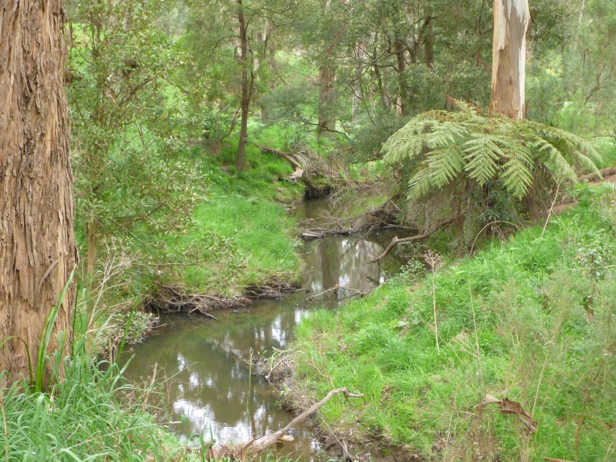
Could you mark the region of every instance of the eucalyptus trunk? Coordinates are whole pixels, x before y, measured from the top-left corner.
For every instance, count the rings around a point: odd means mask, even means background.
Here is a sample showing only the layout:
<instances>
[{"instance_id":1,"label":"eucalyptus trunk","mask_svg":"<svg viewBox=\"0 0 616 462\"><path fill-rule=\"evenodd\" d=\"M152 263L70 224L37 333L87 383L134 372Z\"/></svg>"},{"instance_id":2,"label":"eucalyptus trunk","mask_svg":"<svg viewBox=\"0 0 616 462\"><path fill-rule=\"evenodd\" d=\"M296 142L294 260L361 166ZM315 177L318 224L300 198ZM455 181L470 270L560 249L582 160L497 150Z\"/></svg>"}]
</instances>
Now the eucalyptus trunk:
<instances>
[{"instance_id":1,"label":"eucalyptus trunk","mask_svg":"<svg viewBox=\"0 0 616 462\"><path fill-rule=\"evenodd\" d=\"M0 352L0 370L7 370L11 380L29 376L28 349L34 371L45 320L58 300L76 263L76 250L73 231L74 221L73 179L69 161L69 135L64 85L66 51L62 36L64 17L61 0L0 0L0 148L0 342L6 341ZM59 311L49 346L49 354L59 347L55 334L65 332L65 349L70 340L75 299L75 283L70 286Z\"/></svg>"},{"instance_id":2,"label":"eucalyptus trunk","mask_svg":"<svg viewBox=\"0 0 616 462\"><path fill-rule=\"evenodd\" d=\"M503 114L512 119L520 120L525 118L525 77L526 35L530 20L528 0L494 0L494 6L493 10L494 18L493 55L490 110L490 115Z\"/></svg>"},{"instance_id":3,"label":"eucalyptus trunk","mask_svg":"<svg viewBox=\"0 0 616 462\"><path fill-rule=\"evenodd\" d=\"M319 119L318 121L319 133L330 132L335 131L336 121L336 101L337 99L335 81L335 69L333 63L325 62L319 68L319 86L320 90L319 103Z\"/></svg>"}]
</instances>

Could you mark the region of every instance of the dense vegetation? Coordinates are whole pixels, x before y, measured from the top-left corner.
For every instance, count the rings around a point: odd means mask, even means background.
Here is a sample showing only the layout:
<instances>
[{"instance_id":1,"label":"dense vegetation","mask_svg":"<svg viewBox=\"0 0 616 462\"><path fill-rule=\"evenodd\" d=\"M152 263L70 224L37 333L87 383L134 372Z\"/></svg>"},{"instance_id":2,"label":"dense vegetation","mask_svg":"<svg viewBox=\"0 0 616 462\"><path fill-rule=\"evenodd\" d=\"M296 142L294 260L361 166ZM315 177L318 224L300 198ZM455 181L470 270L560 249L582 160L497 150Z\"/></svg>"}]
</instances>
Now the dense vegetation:
<instances>
[{"instance_id":1,"label":"dense vegetation","mask_svg":"<svg viewBox=\"0 0 616 462\"><path fill-rule=\"evenodd\" d=\"M349 404L341 400L329 402L320 412L328 427L342 435L352 435L359 442L378 436L381 442L403 447L407 455L416 454L420 460L541 460L548 458L585 461L612 460L615 445L613 402L616 391L614 277L616 250L616 222L612 187L598 191L583 189L584 205L552 219L551 225L528 228L505 243L496 242L474 257L459 261L444 261L431 257L435 268L411 265L364 299L351 302L337 311L320 310L299 327L295 356L297 368L289 400L305 399L302 395L321 396L333 388L343 386L365 395L363 402ZM482 412L475 407L488 394L518 402L539 424L533 436L517 418L486 407Z\"/></svg>"},{"instance_id":2,"label":"dense vegetation","mask_svg":"<svg viewBox=\"0 0 616 462\"><path fill-rule=\"evenodd\" d=\"M391 191L398 225L431 233L445 224L453 226L433 236L423 263L415 261L371 295L334 311L318 311L301 325L294 351L293 402L301 395L316 399L338 385L363 392L367 409L334 400L321 410L322 420L336 433L355 431L357 442L377 436L382 449L389 444L427 459L532 460L545 457L593 461L614 458L614 284L616 244L613 191L608 189L572 188L580 176L616 165L616 3L606 0L530 0L532 23L528 35L525 122L489 114L493 16L490 1L419 0L357 1L236 0L231 2L186 0L65 0L67 46L66 89L72 122L71 159L75 180L78 295L74 325L74 352L49 362L60 366L48 380L19 381L0 390L3 429L0 434L7 460L203 460L205 451L185 449L182 442L155 423L146 391L124 384L114 359L123 342L142 340L154 317L146 308L182 309L182 296L203 295L226 306L258 287L299 281L298 223L286 212L308 192L336 192L339 201L354 201L357 185ZM487 393L517 401L540 425L532 437L516 419L489 411L480 414L472 409ZM563 200L580 200L578 208L516 234ZM485 245L483 252L460 261L454 258ZM14 382L1 373L0 384ZM169 290L179 297L169 305Z\"/></svg>"}]
</instances>

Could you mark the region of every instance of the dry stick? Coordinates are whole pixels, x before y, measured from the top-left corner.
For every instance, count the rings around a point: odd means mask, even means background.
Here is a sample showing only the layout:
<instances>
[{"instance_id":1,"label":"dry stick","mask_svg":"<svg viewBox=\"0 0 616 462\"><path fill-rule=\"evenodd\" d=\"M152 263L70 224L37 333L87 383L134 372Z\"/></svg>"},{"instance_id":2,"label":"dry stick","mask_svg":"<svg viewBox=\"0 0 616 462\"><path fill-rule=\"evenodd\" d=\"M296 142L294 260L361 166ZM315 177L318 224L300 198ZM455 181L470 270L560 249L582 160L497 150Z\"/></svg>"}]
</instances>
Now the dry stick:
<instances>
[{"instance_id":1,"label":"dry stick","mask_svg":"<svg viewBox=\"0 0 616 462\"><path fill-rule=\"evenodd\" d=\"M586 410L587 405L590 398L590 392L587 387L584 399L582 411L579 419L577 425L575 440L575 461L577 462L578 460L579 442L579 438L580 430ZM600 365L591 381L591 384L596 381L602 369L605 364L605 357L604 360Z\"/></svg>"},{"instance_id":2,"label":"dry stick","mask_svg":"<svg viewBox=\"0 0 616 462\"><path fill-rule=\"evenodd\" d=\"M390 243L382 254L375 258L369 261L368 263L375 263L380 261L384 259L397 244L404 243L413 242L419 240L424 239L430 236L445 226L457 220L458 216L456 216L448 219L439 224L434 230L425 233L410 237L400 239L396 236Z\"/></svg>"},{"instance_id":3,"label":"dry stick","mask_svg":"<svg viewBox=\"0 0 616 462\"><path fill-rule=\"evenodd\" d=\"M490 226L494 224L501 223L509 224L513 226L519 231L520 231L520 227L514 223L508 221L502 220L496 220L491 222L490 222L483 227L476 236L471 247L469 254L472 254L473 251L477 240L478 238L483 232L485 230Z\"/></svg>"},{"instance_id":4,"label":"dry stick","mask_svg":"<svg viewBox=\"0 0 616 462\"><path fill-rule=\"evenodd\" d=\"M550 349L547 350L544 361L540 375L538 383L535 397L531 413L531 417L534 421L534 416L538 398L539 394L540 388L546 367L547 363L549 357ZM563 320L562 315L558 321L554 328L552 338L550 341L550 345L553 345Z\"/></svg>"},{"instance_id":5,"label":"dry stick","mask_svg":"<svg viewBox=\"0 0 616 462\"><path fill-rule=\"evenodd\" d=\"M346 388L339 388L331 391L320 401L316 403L296 417L287 425L283 428L273 433L269 434L250 442L244 449L246 449L251 453L258 453L275 444L292 428L296 425L302 422L330 400L334 395L342 393L348 401L349 397L359 398L363 397L363 394L349 394Z\"/></svg>"},{"instance_id":6,"label":"dry stick","mask_svg":"<svg viewBox=\"0 0 616 462\"><path fill-rule=\"evenodd\" d=\"M433 307L434 317L435 335L437 350L437 352L440 356L440 349L438 337L438 333L437 316L436 310L435 287L435 269L436 261L432 267L432 289Z\"/></svg>"},{"instance_id":7,"label":"dry stick","mask_svg":"<svg viewBox=\"0 0 616 462\"><path fill-rule=\"evenodd\" d=\"M557 184L557 188L555 196L553 200L545 223L542 231L541 238L543 238L546 229L549 223L550 219L553 209L558 197L560 187L562 180L565 177L561 177Z\"/></svg>"}]
</instances>

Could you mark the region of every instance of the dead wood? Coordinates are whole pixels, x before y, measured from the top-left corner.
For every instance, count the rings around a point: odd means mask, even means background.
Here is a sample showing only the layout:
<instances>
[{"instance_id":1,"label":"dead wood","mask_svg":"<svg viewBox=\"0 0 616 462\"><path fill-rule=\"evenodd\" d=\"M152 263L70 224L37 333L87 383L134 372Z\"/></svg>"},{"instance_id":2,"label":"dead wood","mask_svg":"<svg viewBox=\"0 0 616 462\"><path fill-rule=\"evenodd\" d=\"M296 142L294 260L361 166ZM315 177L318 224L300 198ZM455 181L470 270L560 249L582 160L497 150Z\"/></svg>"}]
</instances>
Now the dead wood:
<instances>
[{"instance_id":1,"label":"dead wood","mask_svg":"<svg viewBox=\"0 0 616 462\"><path fill-rule=\"evenodd\" d=\"M383 260L391 251L395 246L402 243L406 243L413 242L424 239L430 236L445 226L454 222L460 217L456 216L448 219L440 223L437 227L430 231L425 232L421 234L401 239L396 236L390 243L382 254L375 258L369 261L369 263L375 263Z\"/></svg>"},{"instance_id":2,"label":"dead wood","mask_svg":"<svg viewBox=\"0 0 616 462\"><path fill-rule=\"evenodd\" d=\"M478 408L480 409L491 404L496 404L500 407L500 412L504 414L511 414L516 415L522 424L528 428L530 434L536 433L539 422L534 421L532 417L526 412L518 402L511 401L507 397L500 400L488 394L487 394L480 404L477 405L473 408Z\"/></svg>"},{"instance_id":3,"label":"dead wood","mask_svg":"<svg viewBox=\"0 0 616 462\"><path fill-rule=\"evenodd\" d=\"M305 299L305 301L314 301L317 297L340 291L345 291L352 293L348 295L340 298L341 299L346 298L350 298L356 296L366 296L369 292L358 290L360 289L355 289L341 286L337 284L335 286L325 290L321 293L315 294Z\"/></svg>"},{"instance_id":4,"label":"dead wood","mask_svg":"<svg viewBox=\"0 0 616 462\"><path fill-rule=\"evenodd\" d=\"M348 401L349 398L360 398L364 396L363 394L349 394L346 388L339 388L331 391L320 401L316 403L293 419L289 424L282 429L252 441L245 446L242 451L251 454L256 454L276 444L283 442L292 440L291 436L285 434L292 428L305 420L331 399L334 395L342 393Z\"/></svg>"},{"instance_id":5,"label":"dead wood","mask_svg":"<svg viewBox=\"0 0 616 462\"><path fill-rule=\"evenodd\" d=\"M243 290L243 295L251 299L263 299L261 298L277 299L281 298L286 294L290 294L304 291L304 290L299 283L275 282L263 285L250 285Z\"/></svg>"},{"instance_id":6,"label":"dead wood","mask_svg":"<svg viewBox=\"0 0 616 462\"><path fill-rule=\"evenodd\" d=\"M265 152L273 154L285 160L290 163L292 167L294 167L296 171L298 170L302 170L303 166L294 155L286 152L257 143L254 143L258 148Z\"/></svg>"},{"instance_id":7,"label":"dead wood","mask_svg":"<svg viewBox=\"0 0 616 462\"><path fill-rule=\"evenodd\" d=\"M368 232L375 229L391 228L410 229L396 224L395 221L399 212L399 207L390 199L382 205L374 210L355 216L343 218L334 217L327 213L316 219L308 219L303 222L308 226L302 232L302 239L309 240L331 236L356 234L364 232Z\"/></svg>"},{"instance_id":8,"label":"dead wood","mask_svg":"<svg viewBox=\"0 0 616 462\"><path fill-rule=\"evenodd\" d=\"M578 181L588 180L591 181L601 180L611 176L616 175L616 167L604 168L606 169L599 170L599 174L596 172L584 175L578 177Z\"/></svg>"},{"instance_id":9,"label":"dead wood","mask_svg":"<svg viewBox=\"0 0 616 462\"><path fill-rule=\"evenodd\" d=\"M249 305L252 303L250 299L244 296L232 297L219 296L202 293L192 293L184 286L180 284L172 285L159 284L155 293L146 300L145 305L155 311L198 313L215 320L218 319L210 312L215 310L235 308L241 306Z\"/></svg>"}]
</instances>

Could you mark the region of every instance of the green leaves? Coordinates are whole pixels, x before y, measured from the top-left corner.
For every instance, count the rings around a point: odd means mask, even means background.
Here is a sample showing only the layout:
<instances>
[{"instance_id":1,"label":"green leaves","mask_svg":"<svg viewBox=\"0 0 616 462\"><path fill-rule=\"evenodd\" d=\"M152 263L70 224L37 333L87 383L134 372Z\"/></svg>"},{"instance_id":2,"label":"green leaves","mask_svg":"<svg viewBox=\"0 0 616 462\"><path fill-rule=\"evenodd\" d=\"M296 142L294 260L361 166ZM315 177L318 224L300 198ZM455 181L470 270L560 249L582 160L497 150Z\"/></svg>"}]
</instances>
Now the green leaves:
<instances>
[{"instance_id":1,"label":"green leaves","mask_svg":"<svg viewBox=\"0 0 616 462\"><path fill-rule=\"evenodd\" d=\"M498 181L506 192L517 198L526 196L536 178L539 169L547 170L555 182L563 180L573 183L577 178L576 169L598 171L595 162L600 161L600 156L591 144L582 138L559 129L534 122L524 121L517 122L504 118L488 118L478 115L476 111L459 104L456 112L433 111L420 114L391 136L383 147L384 159L387 163L408 163L413 170L408 185L410 198L418 198L432 190L443 188L455 180L475 182L480 187L492 181Z\"/></svg>"}]
</instances>

